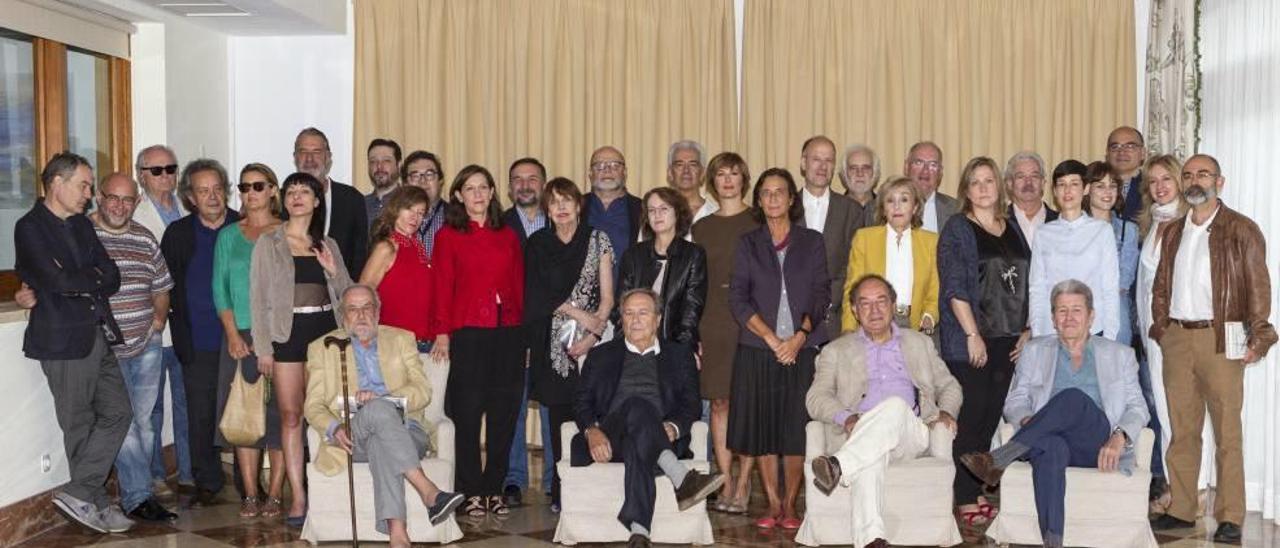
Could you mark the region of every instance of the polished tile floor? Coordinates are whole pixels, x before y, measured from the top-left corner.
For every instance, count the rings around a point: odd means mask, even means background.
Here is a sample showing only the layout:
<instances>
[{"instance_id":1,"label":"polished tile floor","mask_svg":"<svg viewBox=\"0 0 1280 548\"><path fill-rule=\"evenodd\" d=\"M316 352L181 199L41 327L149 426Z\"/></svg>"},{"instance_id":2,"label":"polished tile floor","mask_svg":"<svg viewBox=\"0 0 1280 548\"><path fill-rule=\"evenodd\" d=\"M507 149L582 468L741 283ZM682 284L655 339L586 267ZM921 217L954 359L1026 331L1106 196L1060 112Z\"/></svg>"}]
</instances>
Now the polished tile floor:
<instances>
[{"instance_id":1,"label":"polished tile floor","mask_svg":"<svg viewBox=\"0 0 1280 548\"><path fill-rule=\"evenodd\" d=\"M185 508L188 498L179 494L161 501L180 514L179 520L168 524L140 524L128 533L119 535L97 535L68 524L56 528L22 545L54 548L91 545L105 547L137 548L264 547L307 546L306 542L299 540L297 531L287 528L280 519L260 519L244 520L238 517L238 506L233 489L227 487L218 505L197 509ZM459 518L465 537L453 545L477 548L556 546L552 542L557 516L550 512L545 498L538 493L527 495L526 505L512 510L511 515L501 518L489 517L481 519ZM793 533L778 531L763 532L754 527L750 517L712 514L717 546L788 547L796 546ZM1157 533L1156 538L1161 546L1185 548L1215 546L1209 539L1214 527L1212 520L1201 520L1195 529ZM1280 547L1280 529L1273 522L1265 522L1258 513L1250 513L1244 526L1244 546L1263 548ZM531 455L534 484L539 484L537 476L541 468L541 453L535 450ZM752 500L752 515L763 513L765 504L762 495ZM967 547L995 545L989 542L963 545Z\"/></svg>"}]
</instances>

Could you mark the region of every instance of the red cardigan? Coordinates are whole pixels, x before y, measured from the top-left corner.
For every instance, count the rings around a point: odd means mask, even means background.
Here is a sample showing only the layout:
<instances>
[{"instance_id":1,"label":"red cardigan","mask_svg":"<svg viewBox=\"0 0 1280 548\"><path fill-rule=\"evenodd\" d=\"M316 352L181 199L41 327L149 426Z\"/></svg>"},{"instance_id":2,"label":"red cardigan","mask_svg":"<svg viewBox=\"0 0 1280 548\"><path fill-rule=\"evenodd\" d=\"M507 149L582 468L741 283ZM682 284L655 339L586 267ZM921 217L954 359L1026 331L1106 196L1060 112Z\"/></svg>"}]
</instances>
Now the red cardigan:
<instances>
[{"instance_id":1,"label":"red cardigan","mask_svg":"<svg viewBox=\"0 0 1280 548\"><path fill-rule=\"evenodd\" d=\"M524 276L523 258L517 235L507 226L490 230L473 221L466 233L445 225L439 230L435 238L432 261L433 305L432 321L435 333L450 334L461 327L477 327L488 328L519 325L522 317Z\"/></svg>"}]
</instances>

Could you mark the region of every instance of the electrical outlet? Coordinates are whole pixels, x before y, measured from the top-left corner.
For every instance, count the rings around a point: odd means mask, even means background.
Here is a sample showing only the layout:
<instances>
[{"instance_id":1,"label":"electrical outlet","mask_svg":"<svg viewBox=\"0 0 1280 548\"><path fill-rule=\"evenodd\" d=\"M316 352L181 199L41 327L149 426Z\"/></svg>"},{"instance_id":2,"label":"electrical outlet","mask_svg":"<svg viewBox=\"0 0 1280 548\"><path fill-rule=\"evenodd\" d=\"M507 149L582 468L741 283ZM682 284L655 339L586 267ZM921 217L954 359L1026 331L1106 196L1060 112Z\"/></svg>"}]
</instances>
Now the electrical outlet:
<instances>
[{"instance_id":1,"label":"electrical outlet","mask_svg":"<svg viewBox=\"0 0 1280 548\"><path fill-rule=\"evenodd\" d=\"M41 455L40 460L40 468L42 473L49 473L52 468L52 462L51 455L47 453Z\"/></svg>"}]
</instances>

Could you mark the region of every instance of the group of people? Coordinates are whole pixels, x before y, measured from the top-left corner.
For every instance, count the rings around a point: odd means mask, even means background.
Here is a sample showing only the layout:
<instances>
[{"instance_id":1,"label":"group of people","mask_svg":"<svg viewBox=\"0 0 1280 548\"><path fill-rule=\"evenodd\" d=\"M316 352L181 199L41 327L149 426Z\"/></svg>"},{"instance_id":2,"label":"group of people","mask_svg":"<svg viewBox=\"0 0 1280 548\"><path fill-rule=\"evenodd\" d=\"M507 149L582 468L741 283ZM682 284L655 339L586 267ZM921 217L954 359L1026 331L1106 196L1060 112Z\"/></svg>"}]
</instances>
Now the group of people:
<instances>
[{"instance_id":1,"label":"group of people","mask_svg":"<svg viewBox=\"0 0 1280 548\"><path fill-rule=\"evenodd\" d=\"M1105 162L1061 161L1050 173L1036 152L1018 152L1002 167L989 157L972 158L962 168L956 199L941 192L942 150L928 140L911 146L898 175L881 182L881 160L869 146L850 145L840 157L832 140L817 135L800 146L800 180L778 167L753 178L743 157L729 151L709 158L696 141L677 141L668 149L667 185L636 196L628 192L626 157L614 146L595 149L587 165L587 191L528 156L508 166L510 209L501 210L495 178L484 166L467 165L448 184L440 157L377 138L367 148L370 195L329 179L332 152L322 131L307 127L294 141L295 172L279 182L269 166L249 163L239 174L240 211L229 210L230 177L218 162L200 158L179 169L174 152L157 144L138 155L141 189L125 174L106 175L97 186L96 212L82 216L94 186L89 164L71 153L58 154L44 169L45 196L15 229L21 305L33 308L24 350L45 369L66 439L73 481L54 501L72 519L103 532L127 528L129 519L172 519L156 500L148 468L156 457L153 416L168 331L185 391L189 447L197 501L209 499L223 487L216 426L234 375L272 381L265 436L253 447L234 447L242 517L283 515L296 526L306 518L303 419L326 440L316 466L337 474L345 457L371 462L379 529L405 544L403 476L413 485L436 521L456 508L467 516L506 515L529 486L523 424L528 400L539 401L548 463L625 462L628 494L619 518L638 547L649 544L656 469L670 478L682 510L719 490L711 510L746 514L755 469L769 504L757 527L798 529L807 422L826 421L833 454L811 464L820 491L850 484L857 500L851 522L857 545L887 546L876 490L886 462L926 452L930 427L951 431L957 470L953 490L958 520L978 526L996 515L982 492L1013 459L1032 461L1044 542L1061 545L1065 466L1131 467L1133 442L1144 426L1162 433L1153 460L1152 499L1172 501L1153 527L1178 527L1195 519L1203 411L1208 408L1218 446L1217 540L1238 541L1244 509L1241 446L1242 365L1261 359L1274 342L1263 236L1254 224L1217 199L1226 178L1211 155L1147 157L1140 132L1123 126L1108 135ZM440 492L416 464L431 443L421 410L438 397L457 429L456 493ZM686 469L691 422L709 422L716 473ZM347 343L353 348L357 413L347 428L334 401ZM422 363L449 363L446 393L431 394ZM114 460L120 474L121 504L110 505L102 485ZM1020 430L1007 446L986 451L1002 417ZM580 428L568 456L550 434L571 420ZM545 486L555 511L561 496L554 468L547 466ZM257 482L264 449L273 466L265 495ZM1047 178L1058 210L1043 202ZM281 492L286 478L292 495L286 509Z\"/></svg>"}]
</instances>

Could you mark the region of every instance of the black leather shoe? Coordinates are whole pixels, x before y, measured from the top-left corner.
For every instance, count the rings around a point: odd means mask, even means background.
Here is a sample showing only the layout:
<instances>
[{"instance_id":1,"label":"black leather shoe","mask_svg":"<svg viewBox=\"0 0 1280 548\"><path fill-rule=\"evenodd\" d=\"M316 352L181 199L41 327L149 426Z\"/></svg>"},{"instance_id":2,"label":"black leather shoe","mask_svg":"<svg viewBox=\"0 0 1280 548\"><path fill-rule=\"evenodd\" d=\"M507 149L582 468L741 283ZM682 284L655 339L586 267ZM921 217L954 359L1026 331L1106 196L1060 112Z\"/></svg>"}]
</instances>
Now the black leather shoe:
<instances>
[{"instance_id":1,"label":"black leather shoe","mask_svg":"<svg viewBox=\"0 0 1280 548\"><path fill-rule=\"evenodd\" d=\"M1238 545L1242 542L1242 531L1238 525L1230 522L1222 522L1218 527L1213 537L1214 543L1224 543Z\"/></svg>"},{"instance_id":2,"label":"black leather shoe","mask_svg":"<svg viewBox=\"0 0 1280 548\"><path fill-rule=\"evenodd\" d=\"M629 539L627 546L629 548L651 548L651 542L649 538L643 535L637 534L632 534Z\"/></svg>"},{"instance_id":3,"label":"black leather shoe","mask_svg":"<svg viewBox=\"0 0 1280 548\"><path fill-rule=\"evenodd\" d=\"M505 504L509 507L514 508L522 505L522 493L520 488L515 485L509 485L504 488L503 496Z\"/></svg>"},{"instance_id":4,"label":"black leather shoe","mask_svg":"<svg viewBox=\"0 0 1280 548\"><path fill-rule=\"evenodd\" d=\"M696 470L688 470L681 484L675 491L679 510L684 511L706 498L709 494L722 486L725 480L724 474L718 473L707 474Z\"/></svg>"},{"instance_id":5,"label":"black leather shoe","mask_svg":"<svg viewBox=\"0 0 1280 548\"><path fill-rule=\"evenodd\" d=\"M149 498L129 512L129 517L139 520L156 522L169 521L176 519L178 515L166 509L153 498Z\"/></svg>"},{"instance_id":6,"label":"black leather shoe","mask_svg":"<svg viewBox=\"0 0 1280 548\"><path fill-rule=\"evenodd\" d=\"M191 501L191 507L208 507L218 504L217 497L218 493L207 489L199 488Z\"/></svg>"},{"instance_id":7,"label":"black leather shoe","mask_svg":"<svg viewBox=\"0 0 1280 548\"><path fill-rule=\"evenodd\" d=\"M1194 522L1186 521L1169 514L1163 514L1151 520L1151 528L1154 530L1167 530L1172 529L1191 528L1195 526Z\"/></svg>"}]
</instances>

